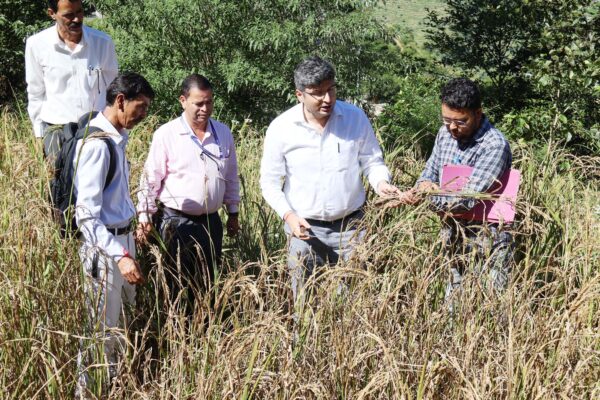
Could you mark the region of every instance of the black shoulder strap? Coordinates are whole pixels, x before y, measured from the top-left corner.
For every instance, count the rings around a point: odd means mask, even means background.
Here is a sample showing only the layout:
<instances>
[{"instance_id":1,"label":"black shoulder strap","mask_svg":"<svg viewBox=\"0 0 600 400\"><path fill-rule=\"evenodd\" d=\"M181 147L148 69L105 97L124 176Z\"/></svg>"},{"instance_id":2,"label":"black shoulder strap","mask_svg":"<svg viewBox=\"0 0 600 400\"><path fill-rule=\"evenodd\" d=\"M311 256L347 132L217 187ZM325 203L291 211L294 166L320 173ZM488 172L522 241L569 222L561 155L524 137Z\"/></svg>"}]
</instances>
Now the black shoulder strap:
<instances>
[{"instance_id":1,"label":"black shoulder strap","mask_svg":"<svg viewBox=\"0 0 600 400\"><path fill-rule=\"evenodd\" d=\"M109 138L101 138L101 140L105 142L109 151L110 157L109 169L106 178L104 186L105 191L107 187L113 179L116 172L117 161L117 157L116 155L113 141Z\"/></svg>"},{"instance_id":2,"label":"black shoulder strap","mask_svg":"<svg viewBox=\"0 0 600 400\"><path fill-rule=\"evenodd\" d=\"M109 137L99 137L96 139L99 139L106 143L109 153L110 162L109 163L109 167L104 186L104 190L113 179L116 172L117 160L117 156L115 152L114 143ZM94 126L85 126L79 128L77 139L81 139L90 135L97 132L102 132L102 129Z\"/></svg>"}]
</instances>

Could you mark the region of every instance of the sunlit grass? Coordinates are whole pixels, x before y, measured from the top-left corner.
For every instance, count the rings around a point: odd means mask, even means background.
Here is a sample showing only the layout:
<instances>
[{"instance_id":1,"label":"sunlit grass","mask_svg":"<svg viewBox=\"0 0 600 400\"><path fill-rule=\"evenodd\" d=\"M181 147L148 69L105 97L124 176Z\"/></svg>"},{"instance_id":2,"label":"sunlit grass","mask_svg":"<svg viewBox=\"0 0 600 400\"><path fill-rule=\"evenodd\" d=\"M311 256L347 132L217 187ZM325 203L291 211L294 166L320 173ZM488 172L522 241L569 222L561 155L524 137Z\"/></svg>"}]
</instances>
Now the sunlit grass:
<instances>
[{"instance_id":1,"label":"sunlit grass","mask_svg":"<svg viewBox=\"0 0 600 400\"><path fill-rule=\"evenodd\" d=\"M314 276L309 283L312 293L297 327L292 324L292 302L283 249L286 241L281 222L263 202L258 189L258 167L262 150L261 137L251 126L240 124L235 129L242 178L241 237L226 242L226 265L213 290L214 304L205 296L189 329L181 315L160 300L159 291L164 285L164 272L157 248L145 249L144 266L150 282L140 290L132 321L123 333L128 342L120 380L113 388L93 387L97 397L145 399L232 398L279 399L305 398L374 399L518 399L547 398L589 399L600 398L600 218L594 211L599 202L600 159L572 157L552 144L540 150L514 143L515 163L523 178L515 230L518 252L512 283L504 294L494 295L469 278L461 295L461 309L452 317L442 299L447 272L438 247L439 219L423 207L384 211L369 203L365 221L369 234L352 261ZM47 176L39 144L33 139L27 120L5 110L0 117L0 399L72 399L76 375L76 356L85 317L80 263L76 253L76 243L63 241L51 222L46 202ZM136 190L139 175L156 121L151 119L132 133L129 149L133 172L132 191ZM408 188L424 164L406 148L399 157L387 152L398 185ZM349 286L347 294L337 294L341 280Z\"/></svg>"}]
</instances>

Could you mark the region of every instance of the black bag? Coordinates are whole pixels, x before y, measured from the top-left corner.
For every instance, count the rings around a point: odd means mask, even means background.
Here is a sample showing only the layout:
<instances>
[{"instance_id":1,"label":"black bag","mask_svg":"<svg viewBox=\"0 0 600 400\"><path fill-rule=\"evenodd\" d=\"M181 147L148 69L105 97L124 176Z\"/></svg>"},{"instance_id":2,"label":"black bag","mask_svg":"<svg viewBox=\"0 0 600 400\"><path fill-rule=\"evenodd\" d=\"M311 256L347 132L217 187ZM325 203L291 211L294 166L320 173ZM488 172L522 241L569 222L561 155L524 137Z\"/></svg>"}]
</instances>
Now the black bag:
<instances>
[{"instance_id":1,"label":"black bag","mask_svg":"<svg viewBox=\"0 0 600 400\"><path fill-rule=\"evenodd\" d=\"M89 123L98 113L94 111L81 117L77 123L69 123L65 125L59 135L58 140L60 148L55 161L55 165L54 176L50 183L50 202L53 209L53 214L55 221L59 224L62 238L69 237L77 231L77 226L75 220L75 210L76 198L73 179L74 171L74 159L77 141L87 137L96 132L101 132L101 129L94 127L89 127ZM99 137L99 139L105 142L108 148L110 156L110 163L104 186L104 190L114 177L116 170L116 156L113 142L110 138L104 137Z\"/></svg>"}]
</instances>

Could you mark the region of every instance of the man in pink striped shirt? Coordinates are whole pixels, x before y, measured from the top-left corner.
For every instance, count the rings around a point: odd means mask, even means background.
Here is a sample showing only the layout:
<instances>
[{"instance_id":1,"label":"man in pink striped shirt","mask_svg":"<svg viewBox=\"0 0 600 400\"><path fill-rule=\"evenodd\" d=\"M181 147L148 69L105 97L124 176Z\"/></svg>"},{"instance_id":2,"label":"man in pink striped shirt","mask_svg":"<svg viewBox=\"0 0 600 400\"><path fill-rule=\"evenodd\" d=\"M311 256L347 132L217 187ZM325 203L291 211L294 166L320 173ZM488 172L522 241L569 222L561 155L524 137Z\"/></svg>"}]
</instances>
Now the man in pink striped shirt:
<instances>
[{"instance_id":1,"label":"man in pink striped shirt","mask_svg":"<svg viewBox=\"0 0 600 400\"><path fill-rule=\"evenodd\" d=\"M167 278L172 301L176 300L182 290L187 289L188 300L187 313L191 315L198 292L207 289L214 277L214 271L220 264L222 244L223 228L218 211L224 204L228 213L227 228L228 235L234 235L238 233L239 177L234 142L230 129L225 125L211 118L213 107L213 92L211 84L203 75L191 74L183 82L179 100L184 110L181 116L162 126L155 132L142 176L137 209L139 216L137 235L138 241L145 242L153 226L157 229L168 250L170 268Z\"/></svg>"}]
</instances>

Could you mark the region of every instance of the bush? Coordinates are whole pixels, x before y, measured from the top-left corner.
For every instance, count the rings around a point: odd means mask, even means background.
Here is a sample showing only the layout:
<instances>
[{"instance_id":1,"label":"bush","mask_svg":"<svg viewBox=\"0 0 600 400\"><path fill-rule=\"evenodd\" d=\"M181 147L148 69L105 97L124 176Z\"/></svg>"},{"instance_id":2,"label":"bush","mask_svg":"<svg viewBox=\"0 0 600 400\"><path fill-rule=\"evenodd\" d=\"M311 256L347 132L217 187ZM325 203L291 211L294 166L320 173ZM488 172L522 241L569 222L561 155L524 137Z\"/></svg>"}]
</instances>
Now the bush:
<instances>
[{"instance_id":1,"label":"bush","mask_svg":"<svg viewBox=\"0 0 600 400\"><path fill-rule=\"evenodd\" d=\"M15 94L23 91L25 87L24 70L24 57L25 41L27 37L45 27L50 25L51 21L46 14L46 3L41 1L17 2L7 0L0 0L0 102L4 102L13 98Z\"/></svg>"},{"instance_id":2,"label":"bush","mask_svg":"<svg viewBox=\"0 0 600 400\"><path fill-rule=\"evenodd\" d=\"M600 3L593 0L567 0L556 2L537 0L524 2L513 0L484 1L480 0L447 0L445 13L430 11L428 19L430 46L438 52L442 62L453 67L462 67L469 74L490 82L488 98L496 104L495 114L500 117L507 113L507 127L514 128L513 133L525 139L558 139L569 145L572 150L582 153L600 152L600 60L598 48L600 29Z\"/></svg>"},{"instance_id":3,"label":"bush","mask_svg":"<svg viewBox=\"0 0 600 400\"><path fill-rule=\"evenodd\" d=\"M445 79L432 75L411 74L397 80L399 89L392 103L386 107L381 116L377 118L376 124L379 128L384 148L389 149L404 149L414 147L422 153L429 153L433 147L437 132L441 124L440 119L440 106L439 93Z\"/></svg>"},{"instance_id":4,"label":"bush","mask_svg":"<svg viewBox=\"0 0 600 400\"><path fill-rule=\"evenodd\" d=\"M332 2L243 0L234 2L215 0L196 2L181 0L140 0L124 2L120 0L98 0L95 6L107 17L101 22L115 39L121 69L132 69L145 75L157 90L156 105L160 114L166 117L181 111L175 100L181 80L189 73L196 72L204 74L214 83L218 99L221 118L251 116L265 123L294 99L292 73L295 66L305 56L317 54L332 61L337 67L340 95L357 98L378 54L365 44L388 36L386 31L371 13L375 1L358 2L350 0Z\"/></svg>"}]
</instances>

